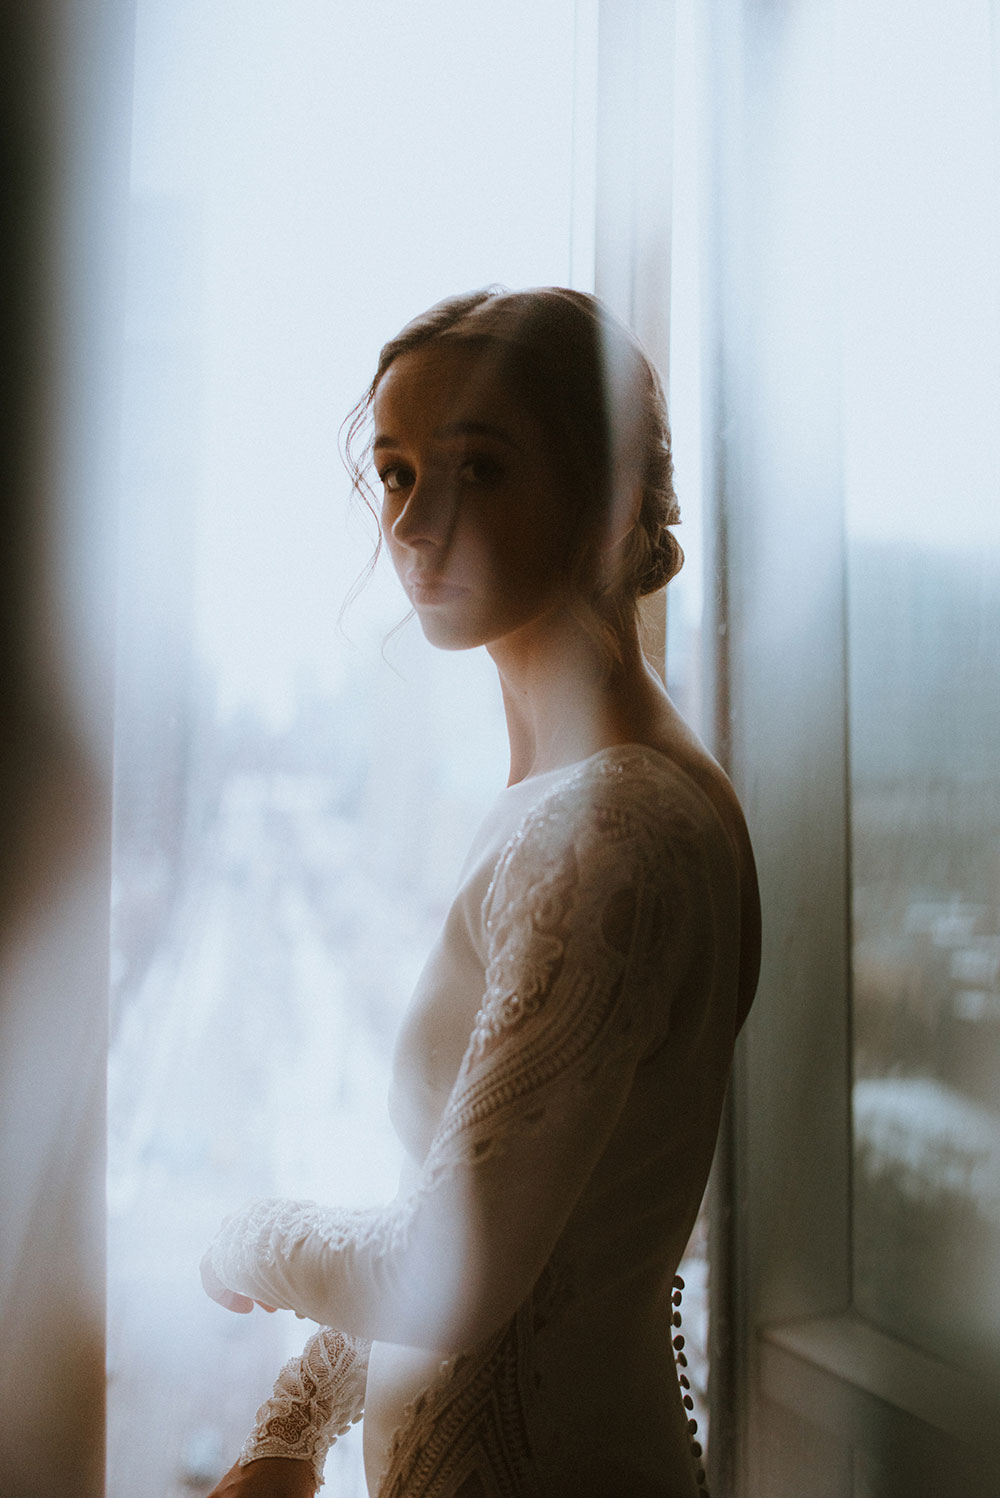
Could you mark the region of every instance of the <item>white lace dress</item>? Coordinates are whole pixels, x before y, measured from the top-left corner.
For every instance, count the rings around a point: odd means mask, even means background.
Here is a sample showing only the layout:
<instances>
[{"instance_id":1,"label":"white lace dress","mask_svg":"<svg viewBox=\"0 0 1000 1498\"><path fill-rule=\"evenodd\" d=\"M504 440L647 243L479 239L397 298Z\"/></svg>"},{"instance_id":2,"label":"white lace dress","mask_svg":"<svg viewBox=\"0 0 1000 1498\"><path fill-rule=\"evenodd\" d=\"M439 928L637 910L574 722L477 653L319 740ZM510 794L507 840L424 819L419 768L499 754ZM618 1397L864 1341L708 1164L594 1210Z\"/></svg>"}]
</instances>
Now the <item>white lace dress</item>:
<instances>
[{"instance_id":1,"label":"white lace dress","mask_svg":"<svg viewBox=\"0 0 1000 1498\"><path fill-rule=\"evenodd\" d=\"M312 1318L324 1327L282 1371L240 1458L280 1455L311 1461L319 1477L329 1443L364 1411L366 1473L377 1498L693 1498L700 1486L674 1357L673 1277L695 1219L710 1165L738 1020L741 892L737 853L710 799L674 761L642 746L624 746L510 787L500 797L473 846L442 933L422 975L398 1040L390 1111L411 1163L395 1201L382 1208L352 1212L290 1199L256 1202L227 1220L208 1253L211 1270L232 1290Z\"/></svg>"}]
</instances>

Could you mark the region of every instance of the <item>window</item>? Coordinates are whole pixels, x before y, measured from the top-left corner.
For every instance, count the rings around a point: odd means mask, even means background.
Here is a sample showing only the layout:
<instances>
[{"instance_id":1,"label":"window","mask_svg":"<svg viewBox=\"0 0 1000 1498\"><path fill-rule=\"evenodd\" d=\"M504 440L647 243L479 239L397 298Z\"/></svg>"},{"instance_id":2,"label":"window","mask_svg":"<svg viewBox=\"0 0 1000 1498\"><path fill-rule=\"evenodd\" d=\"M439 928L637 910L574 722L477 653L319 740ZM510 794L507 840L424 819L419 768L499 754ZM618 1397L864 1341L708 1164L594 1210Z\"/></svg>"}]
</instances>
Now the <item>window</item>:
<instances>
[{"instance_id":1,"label":"window","mask_svg":"<svg viewBox=\"0 0 1000 1498\"><path fill-rule=\"evenodd\" d=\"M997 332L996 36L990 6L947 7L927 0L917 6L795 5L715 15L717 328L723 353L716 407L715 500L724 515L731 761L750 816L762 870L766 947L761 992L741 1056L736 1096L735 1301L739 1410L731 1491L746 1495L986 1494L996 1492L996 1168L998 1136L995 1006L997 764Z\"/></svg>"},{"instance_id":2,"label":"window","mask_svg":"<svg viewBox=\"0 0 1000 1498\"><path fill-rule=\"evenodd\" d=\"M406 612L386 564L377 569L338 625L339 606L371 554L373 534L351 496L336 450L339 422L366 385L378 346L414 313L445 294L482 284L595 284L644 334L665 367L670 346L670 11L643 19L591 5L300 7L187 6L139 0L129 234L121 625L117 717L109 1189L109 1498L182 1482L206 1490L234 1456L281 1363L303 1345L303 1327L289 1317L228 1318L202 1296L195 1267L226 1203L275 1192L357 1204L392 1196L399 1162L385 1111L389 1058L400 1011L439 926L471 832L505 778L504 723L489 661L429 651ZM327 1477L340 1491L362 1493L359 1431L333 1449ZM686 1329L698 1343L705 1295L703 1252L691 1269ZM659 82L638 120L633 89L639 66ZM690 316L679 332L682 363L695 347ZM697 589L683 616L690 634L698 607Z\"/></svg>"},{"instance_id":3,"label":"window","mask_svg":"<svg viewBox=\"0 0 1000 1498\"><path fill-rule=\"evenodd\" d=\"M855 230L845 275L845 426L853 959L853 1241L856 1305L871 1321L903 1340L995 1386L1000 1371L1000 1130L1000 890L997 875L1000 840L1000 454L993 421L1000 392L1000 293L994 252L998 230L992 65L985 10L973 6L946 18L925 6L924 26L895 58L892 105L870 67L859 72L851 111L850 156L857 166L845 197ZM864 18L866 53L883 56L891 47L884 16ZM953 102L945 115L927 108L936 87Z\"/></svg>"}]
</instances>

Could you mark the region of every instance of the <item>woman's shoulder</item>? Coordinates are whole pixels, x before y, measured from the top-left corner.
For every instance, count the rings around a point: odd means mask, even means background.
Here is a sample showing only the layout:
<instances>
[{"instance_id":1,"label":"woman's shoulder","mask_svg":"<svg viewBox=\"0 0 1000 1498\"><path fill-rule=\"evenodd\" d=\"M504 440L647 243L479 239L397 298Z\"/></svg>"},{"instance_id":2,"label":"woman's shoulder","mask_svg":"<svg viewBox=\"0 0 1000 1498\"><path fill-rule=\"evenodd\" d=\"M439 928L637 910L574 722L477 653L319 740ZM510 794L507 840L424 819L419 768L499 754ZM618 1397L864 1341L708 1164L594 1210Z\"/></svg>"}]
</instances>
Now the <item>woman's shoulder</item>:
<instances>
[{"instance_id":1,"label":"woman's shoulder","mask_svg":"<svg viewBox=\"0 0 1000 1498\"><path fill-rule=\"evenodd\" d=\"M663 929L676 941L680 934L711 927L717 938L739 944L738 1015L741 1023L755 990L760 946L760 909L753 855L739 803L726 777L708 756L675 755L645 742L610 745L582 761L547 774L538 795L501 852L481 908L484 937L493 949L572 924L575 932L592 927L595 933L605 928L609 911L634 910L637 898L647 909L664 913Z\"/></svg>"},{"instance_id":2,"label":"woman's shoulder","mask_svg":"<svg viewBox=\"0 0 1000 1498\"><path fill-rule=\"evenodd\" d=\"M575 879L618 877L667 879L690 878L695 866L719 858L732 863L734 852L728 832L709 791L677 759L647 744L629 743L605 747L584 760L546 775L547 783L509 839L498 863L493 893L502 885L572 863Z\"/></svg>"},{"instance_id":3,"label":"woman's shoulder","mask_svg":"<svg viewBox=\"0 0 1000 1498\"><path fill-rule=\"evenodd\" d=\"M695 831L709 836L725 827L726 816L709 774L657 747L642 742L611 745L561 772L525 819L526 825L535 820L552 826L607 835L648 832L662 836Z\"/></svg>"}]
</instances>

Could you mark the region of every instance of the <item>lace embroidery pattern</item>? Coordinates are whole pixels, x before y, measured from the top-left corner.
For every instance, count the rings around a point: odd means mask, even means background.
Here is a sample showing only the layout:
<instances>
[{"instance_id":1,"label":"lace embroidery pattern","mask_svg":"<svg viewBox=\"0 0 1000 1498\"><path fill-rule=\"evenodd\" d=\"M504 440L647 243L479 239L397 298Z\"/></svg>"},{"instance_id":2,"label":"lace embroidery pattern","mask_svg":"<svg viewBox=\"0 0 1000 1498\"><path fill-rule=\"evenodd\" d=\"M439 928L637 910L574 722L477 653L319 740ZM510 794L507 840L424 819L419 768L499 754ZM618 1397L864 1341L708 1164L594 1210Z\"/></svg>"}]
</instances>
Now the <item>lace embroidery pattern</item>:
<instances>
[{"instance_id":1,"label":"lace embroidery pattern","mask_svg":"<svg viewBox=\"0 0 1000 1498\"><path fill-rule=\"evenodd\" d=\"M543 1498L544 1488L540 1480L529 1423L531 1400L531 1308L530 1299L509 1324L482 1348L443 1363L440 1378L407 1409L405 1422L395 1437L386 1468L378 1488L378 1498Z\"/></svg>"},{"instance_id":2,"label":"lace embroidery pattern","mask_svg":"<svg viewBox=\"0 0 1000 1498\"><path fill-rule=\"evenodd\" d=\"M404 1256L417 1218L443 1180L463 1165L472 1166L500 1151L511 1137L540 1132L554 1104L622 1064L632 1064L662 1036L663 941L669 930L672 964L677 967L684 931L699 841L692 816L664 795L663 771L645 751L636 749L582 766L549 792L526 817L502 853L483 906L488 943L486 990L451 1099L439 1125L418 1187L409 1197L379 1211L323 1209L311 1202L266 1199L242 1210L224 1224L210 1250L215 1271L225 1285L262 1299L271 1293L270 1274L313 1247L371 1262Z\"/></svg>"},{"instance_id":3,"label":"lace embroidery pattern","mask_svg":"<svg viewBox=\"0 0 1000 1498\"><path fill-rule=\"evenodd\" d=\"M698 848L697 826L688 811L664 804L660 774L641 750L584 767L547 795L528 816L503 850L484 903L488 950L486 990L452 1099L436 1134L427 1166L430 1176L496 1154L508 1136L541 1129L552 1092L588 1086L596 1073L625 1060L633 1062L655 1041L659 1012L654 987L663 983L663 947L668 931L675 967Z\"/></svg>"},{"instance_id":4,"label":"lace embroidery pattern","mask_svg":"<svg viewBox=\"0 0 1000 1498\"><path fill-rule=\"evenodd\" d=\"M332 1443L363 1415L369 1350L370 1344L327 1327L311 1338L300 1357L289 1361L281 1370L271 1396L257 1411L254 1427L244 1444L239 1457L241 1466L262 1457L288 1457L310 1461L317 1479L317 1485L322 1485L322 1464Z\"/></svg>"},{"instance_id":5,"label":"lace embroidery pattern","mask_svg":"<svg viewBox=\"0 0 1000 1498\"><path fill-rule=\"evenodd\" d=\"M266 1198L253 1202L226 1219L213 1241L210 1252L215 1270L224 1283L235 1289L243 1285L251 1296L267 1295L270 1290L258 1291L256 1281L260 1273L282 1267L313 1237L320 1241L325 1250L334 1254L350 1248L359 1251L372 1250L378 1258L404 1251L419 1200L417 1192L400 1204L380 1209L341 1209L324 1207L311 1200Z\"/></svg>"},{"instance_id":6,"label":"lace embroidery pattern","mask_svg":"<svg viewBox=\"0 0 1000 1498\"><path fill-rule=\"evenodd\" d=\"M466 1190L438 1192L447 1180L502 1151L513 1140L558 1129L560 1109L567 1119L589 1117L577 1104L616 1076L627 1089L631 1067L661 1044L668 1030L671 991L683 979L692 900L703 903L702 839L696 818L673 792L674 774L644 750L626 750L572 771L536 804L502 851L483 908L487 953L485 992L459 1074L415 1192L385 1209L363 1212L330 1210L309 1202L264 1200L229 1219L211 1249L219 1279L233 1289L305 1310L323 1321L344 1319L357 1331L406 1342L412 1308L433 1291L456 1207ZM378 1498L529 1498L542 1491L530 1433L533 1295L519 1313L478 1349L446 1361L440 1376L411 1408L394 1442ZM297 1443L311 1461L322 1444L313 1434L357 1417L341 1411L339 1350L333 1345L328 1367L314 1359L287 1365L251 1439L255 1455L278 1454L264 1442ZM268 1292L268 1279L283 1286L283 1302ZM328 1287L335 1300L319 1315ZM490 1189L507 1189L494 1172ZM372 1330L384 1316L388 1332Z\"/></svg>"}]
</instances>

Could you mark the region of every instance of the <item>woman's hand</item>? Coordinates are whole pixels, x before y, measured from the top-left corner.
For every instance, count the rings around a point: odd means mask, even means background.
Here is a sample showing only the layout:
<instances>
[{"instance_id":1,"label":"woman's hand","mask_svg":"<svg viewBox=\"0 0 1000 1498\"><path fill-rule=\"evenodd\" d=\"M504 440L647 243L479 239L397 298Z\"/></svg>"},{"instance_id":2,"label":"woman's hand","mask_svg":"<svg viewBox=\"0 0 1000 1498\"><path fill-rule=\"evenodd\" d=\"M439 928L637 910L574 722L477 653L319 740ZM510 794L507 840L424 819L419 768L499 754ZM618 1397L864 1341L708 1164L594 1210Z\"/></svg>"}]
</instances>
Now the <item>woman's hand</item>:
<instances>
[{"instance_id":1,"label":"woman's hand","mask_svg":"<svg viewBox=\"0 0 1000 1498\"><path fill-rule=\"evenodd\" d=\"M240 1314L249 1314L252 1310L255 1302L250 1298L227 1288L219 1278L213 1268L210 1252L205 1254L201 1261L200 1272L203 1288L210 1297L225 1308Z\"/></svg>"},{"instance_id":2,"label":"woman's hand","mask_svg":"<svg viewBox=\"0 0 1000 1498\"><path fill-rule=\"evenodd\" d=\"M211 1263L209 1253L201 1260L200 1271L203 1287L209 1296L227 1309L243 1314L249 1313L255 1304L268 1313L274 1313L277 1308L260 1301L255 1301L226 1288L218 1278Z\"/></svg>"},{"instance_id":3,"label":"woman's hand","mask_svg":"<svg viewBox=\"0 0 1000 1498\"><path fill-rule=\"evenodd\" d=\"M261 1457L242 1466L237 1462L211 1491L207 1498L312 1498L318 1489L315 1474L311 1461L281 1457Z\"/></svg>"}]
</instances>

